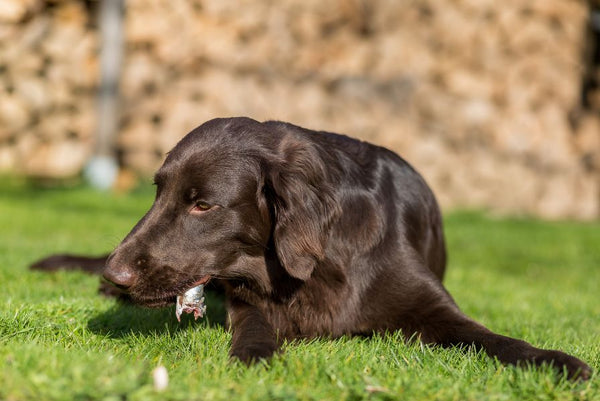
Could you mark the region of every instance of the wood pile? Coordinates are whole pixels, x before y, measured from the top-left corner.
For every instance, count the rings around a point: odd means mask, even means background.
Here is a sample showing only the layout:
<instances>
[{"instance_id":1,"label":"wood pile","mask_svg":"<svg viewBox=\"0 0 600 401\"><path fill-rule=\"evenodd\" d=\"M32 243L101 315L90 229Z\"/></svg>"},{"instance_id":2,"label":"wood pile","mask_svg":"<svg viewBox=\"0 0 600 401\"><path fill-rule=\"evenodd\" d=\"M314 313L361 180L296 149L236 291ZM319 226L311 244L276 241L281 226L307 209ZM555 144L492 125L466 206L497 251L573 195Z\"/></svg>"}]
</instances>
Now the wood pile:
<instances>
[{"instance_id":1,"label":"wood pile","mask_svg":"<svg viewBox=\"0 0 600 401\"><path fill-rule=\"evenodd\" d=\"M443 2L432 0L399 1L389 0L286 0L281 2L234 0L128 0L126 18L127 49L121 87L123 120L118 142L123 165L147 175L159 165L164 155L185 133L207 119L219 116L246 115L260 120L281 119L311 128L336 131L389 146L403 155L424 174L445 206L482 207L507 212L533 214L551 218L595 218L600 216L600 120L597 113L580 112L584 46L588 11L585 0L451 0ZM93 88L96 83L96 35L91 8L81 1L5 0L4 4L17 4L22 11L0 11L0 18L14 18L0 24L0 84L11 89L8 105L0 104L0 120L11 119L10 131L0 125L0 167L11 163L30 173L40 173L31 167L33 149L76 143L89 153L93 131ZM33 26L45 26L40 40L21 45L28 57L5 57ZM19 81L37 81L39 98L29 104L20 93L36 93L35 88L18 91ZM78 38L87 44L72 43L60 15L70 15ZM20 66L30 57L35 74ZM45 53L62 48L66 55ZM50 77L46 69L59 69Z\"/></svg>"},{"instance_id":2,"label":"wood pile","mask_svg":"<svg viewBox=\"0 0 600 401\"><path fill-rule=\"evenodd\" d=\"M90 18L84 2L77 1L46 2L38 0L3 0L0 4L0 170L16 169L33 176L71 176L78 173L90 152L92 136L94 131L94 89L98 76L96 55L97 51L96 32L90 28Z\"/></svg>"}]
</instances>

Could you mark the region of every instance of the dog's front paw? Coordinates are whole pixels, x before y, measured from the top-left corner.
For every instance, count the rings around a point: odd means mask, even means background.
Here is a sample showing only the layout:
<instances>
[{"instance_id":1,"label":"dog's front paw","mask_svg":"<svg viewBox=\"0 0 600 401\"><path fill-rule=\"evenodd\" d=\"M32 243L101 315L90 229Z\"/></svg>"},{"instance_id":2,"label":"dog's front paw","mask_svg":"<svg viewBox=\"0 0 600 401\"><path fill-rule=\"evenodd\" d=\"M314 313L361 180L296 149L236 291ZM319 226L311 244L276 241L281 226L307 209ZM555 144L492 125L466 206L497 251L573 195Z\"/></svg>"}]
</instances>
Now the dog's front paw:
<instances>
[{"instance_id":1,"label":"dog's front paw","mask_svg":"<svg viewBox=\"0 0 600 401\"><path fill-rule=\"evenodd\" d=\"M262 343L243 344L233 347L230 352L230 356L238 359L248 365L256 362L260 360L265 360L270 358L275 352L277 348L276 343L267 342Z\"/></svg>"}]
</instances>

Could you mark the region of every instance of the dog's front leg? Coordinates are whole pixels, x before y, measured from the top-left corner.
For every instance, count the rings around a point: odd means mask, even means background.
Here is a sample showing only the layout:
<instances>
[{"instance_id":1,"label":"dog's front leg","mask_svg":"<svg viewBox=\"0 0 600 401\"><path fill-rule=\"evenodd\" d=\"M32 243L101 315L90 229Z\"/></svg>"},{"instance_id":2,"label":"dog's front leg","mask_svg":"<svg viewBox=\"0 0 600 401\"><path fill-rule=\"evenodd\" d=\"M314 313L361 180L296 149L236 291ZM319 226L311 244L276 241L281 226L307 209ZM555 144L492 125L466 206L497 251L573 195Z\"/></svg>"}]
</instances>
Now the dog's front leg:
<instances>
[{"instance_id":1,"label":"dog's front leg","mask_svg":"<svg viewBox=\"0 0 600 401\"><path fill-rule=\"evenodd\" d=\"M229 324L232 331L232 343L230 355L239 359L243 362L249 364L256 361L269 358L276 351L278 346L274 330L261 311L256 307L241 300L235 299L229 302L228 312Z\"/></svg>"}]
</instances>

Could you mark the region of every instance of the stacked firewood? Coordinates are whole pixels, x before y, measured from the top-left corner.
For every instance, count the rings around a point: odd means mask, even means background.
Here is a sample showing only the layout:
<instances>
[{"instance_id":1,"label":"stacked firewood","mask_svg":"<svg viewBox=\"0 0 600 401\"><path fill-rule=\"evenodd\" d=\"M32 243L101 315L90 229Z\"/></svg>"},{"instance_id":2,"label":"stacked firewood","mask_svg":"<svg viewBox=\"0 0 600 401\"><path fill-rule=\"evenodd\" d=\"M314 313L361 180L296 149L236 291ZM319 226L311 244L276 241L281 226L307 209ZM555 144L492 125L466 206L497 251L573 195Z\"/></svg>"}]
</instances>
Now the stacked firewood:
<instances>
[{"instance_id":1,"label":"stacked firewood","mask_svg":"<svg viewBox=\"0 0 600 401\"><path fill-rule=\"evenodd\" d=\"M126 0L126 54L121 83L122 122L117 144L123 165L144 175L153 171L176 141L204 120L220 116L245 115L261 120L278 119L317 129L337 131L388 146L402 154L425 175L445 206L487 207L503 211L531 213L547 217L593 218L600 215L600 118L580 106L589 5L583 0L453 0L449 1L287 0L281 2L238 0ZM2 4L16 4L12 19L0 26L0 84L11 91L0 99L0 168L10 163L33 175L45 172L41 156L28 156L65 143L82 148L81 158L67 158L74 168L63 173L68 175L80 168L91 148L93 129L93 91L97 78L97 34L93 26L93 4L79 1L5 0ZM21 82L37 81L41 99L31 104L18 88ZM40 39L23 39L39 25ZM21 43L23 56L11 56L15 43ZM33 67L20 67L27 60Z\"/></svg>"},{"instance_id":2,"label":"stacked firewood","mask_svg":"<svg viewBox=\"0 0 600 401\"><path fill-rule=\"evenodd\" d=\"M94 130L94 88L98 77L97 64L97 36L95 30L90 28L90 13L83 1L44 2L37 0L3 0L0 4L0 169L17 169L33 176L68 176L77 174L90 152L90 145Z\"/></svg>"}]
</instances>

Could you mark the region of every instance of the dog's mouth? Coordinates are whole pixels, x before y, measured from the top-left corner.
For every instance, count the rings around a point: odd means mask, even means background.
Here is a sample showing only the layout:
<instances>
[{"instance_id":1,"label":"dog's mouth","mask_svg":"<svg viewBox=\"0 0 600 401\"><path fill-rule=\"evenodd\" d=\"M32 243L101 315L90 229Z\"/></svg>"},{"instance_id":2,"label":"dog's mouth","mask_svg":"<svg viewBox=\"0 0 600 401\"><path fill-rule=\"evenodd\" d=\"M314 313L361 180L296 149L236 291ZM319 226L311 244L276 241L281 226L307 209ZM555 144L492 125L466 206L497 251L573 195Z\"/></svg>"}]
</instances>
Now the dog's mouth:
<instances>
[{"instance_id":1,"label":"dog's mouth","mask_svg":"<svg viewBox=\"0 0 600 401\"><path fill-rule=\"evenodd\" d=\"M169 306L174 304L178 305L178 301L181 300L184 307L177 316L179 321L181 313L194 313L196 318L200 317L204 314L206 307L203 303L204 299L200 292L211 278L208 274L190 284L183 285L177 290L170 291L158 297L148 297L132 295L134 302L142 306L150 308L160 308Z\"/></svg>"},{"instance_id":2,"label":"dog's mouth","mask_svg":"<svg viewBox=\"0 0 600 401\"><path fill-rule=\"evenodd\" d=\"M176 300L177 296L175 295L164 296L160 298L148 299L134 299L135 302L140 305L149 308L159 308L166 307L173 304Z\"/></svg>"},{"instance_id":3,"label":"dog's mouth","mask_svg":"<svg viewBox=\"0 0 600 401\"><path fill-rule=\"evenodd\" d=\"M176 299L175 313L178 321L181 321L181 315L184 313L193 313L195 321L200 317L203 317L206 312L206 306L204 303L204 286L210 280L210 276L205 276L194 283L193 286L186 291L182 295L178 295Z\"/></svg>"}]
</instances>

